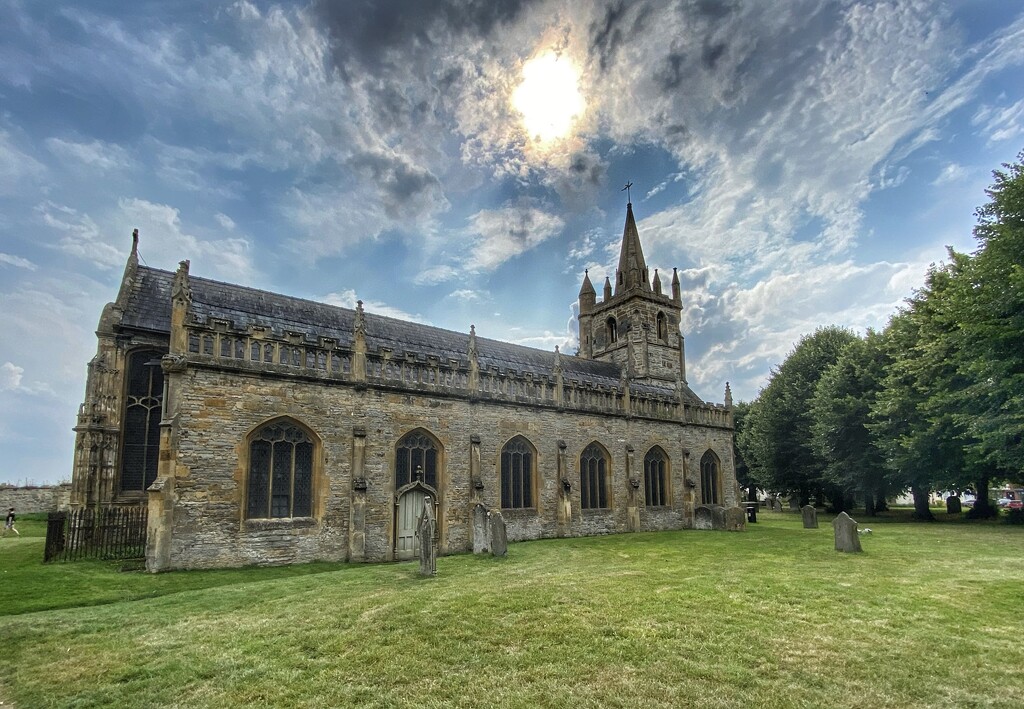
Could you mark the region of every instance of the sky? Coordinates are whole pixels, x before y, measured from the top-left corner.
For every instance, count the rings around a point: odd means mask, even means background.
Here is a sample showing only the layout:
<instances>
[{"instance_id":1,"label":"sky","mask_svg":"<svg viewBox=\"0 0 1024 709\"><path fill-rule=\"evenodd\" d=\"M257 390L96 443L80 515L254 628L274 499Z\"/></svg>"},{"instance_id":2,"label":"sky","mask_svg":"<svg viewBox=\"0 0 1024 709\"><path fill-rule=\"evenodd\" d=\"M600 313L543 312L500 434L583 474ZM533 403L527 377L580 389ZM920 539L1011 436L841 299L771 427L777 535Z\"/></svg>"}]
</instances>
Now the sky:
<instances>
[{"instance_id":1,"label":"sky","mask_svg":"<svg viewBox=\"0 0 1024 709\"><path fill-rule=\"evenodd\" d=\"M166 270L189 258L192 274L349 307L360 298L368 311L497 339L569 353L576 351L576 300L586 268L597 290L616 265L629 193L648 265L669 283L673 267L680 269L689 384L705 401L722 402L727 380L738 400L752 400L800 337L823 325L880 329L949 246L971 252L974 209L984 203L992 171L1024 149L1024 3L1009 0L733 1L360 0L307 2L0 1L0 482L42 484L70 479L75 420L102 306L115 297L135 227L142 263Z\"/></svg>"}]
</instances>

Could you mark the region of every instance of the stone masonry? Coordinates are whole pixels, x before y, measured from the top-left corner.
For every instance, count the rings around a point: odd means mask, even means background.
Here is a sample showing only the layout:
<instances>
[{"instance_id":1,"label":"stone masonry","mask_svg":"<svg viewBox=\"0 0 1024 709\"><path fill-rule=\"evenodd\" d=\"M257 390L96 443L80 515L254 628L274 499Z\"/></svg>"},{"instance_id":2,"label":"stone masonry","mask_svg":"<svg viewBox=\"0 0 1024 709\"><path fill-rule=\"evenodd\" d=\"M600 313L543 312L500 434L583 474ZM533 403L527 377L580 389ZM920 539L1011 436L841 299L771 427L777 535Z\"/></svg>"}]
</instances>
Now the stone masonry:
<instances>
[{"instance_id":1,"label":"stone masonry","mask_svg":"<svg viewBox=\"0 0 1024 709\"><path fill-rule=\"evenodd\" d=\"M671 298L649 283L630 206L623 244L631 270L604 310L581 290L581 300L619 319L618 346L611 348L594 323L590 350L576 357L538 350L429 327L350 310L192 277L185 261L175 274L138 265L134 240L119 297L104 310L78 425L72 501L77 506L149 502L148 569L153 570L298 563L315 560L388 561L397 558L396 443L411 432L422 433L437 450L435 513L440 555L472 550L473 508L501 509L510 541L692 527L695 500L701 500L699 461L709 450L719 462L716 505L736 506L731 406L705 403L688 388L678 319L681 297L676 279ZM312 501L309 515L249 518L246 513L252 435L276 420L300 426L312 445ZM532 462L530 506L502 509L502 450L517 435L528 441ZM606 461L606 507L582 510L580 467L582 451L596 442ZM664 504L648 507L643 498L644 456L656 446L665 456Z\"/></svg>"}]
</instances>

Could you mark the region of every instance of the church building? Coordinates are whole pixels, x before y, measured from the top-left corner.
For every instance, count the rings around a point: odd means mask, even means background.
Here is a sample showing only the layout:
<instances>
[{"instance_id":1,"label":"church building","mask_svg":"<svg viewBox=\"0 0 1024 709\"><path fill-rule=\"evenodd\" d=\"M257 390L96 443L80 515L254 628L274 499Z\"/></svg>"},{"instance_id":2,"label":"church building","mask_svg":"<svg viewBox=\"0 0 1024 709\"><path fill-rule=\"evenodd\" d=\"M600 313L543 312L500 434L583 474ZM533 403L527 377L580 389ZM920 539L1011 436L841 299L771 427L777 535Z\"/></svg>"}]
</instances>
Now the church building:
<instances>
[{"instance_id":1,"label":"church building","mask_svg":"<svg viewBox=\"0 0 1024 709\"><path fill-rule=\"evenodd\" d=\"M89 363L85 397L78 416L72 487L73 506L148 505L147 568L151 571L317 561L380 562L412 558L419 552L415 526L426 499L434 506L439 554L472 550L473 513L479 504L504 516L509 540L693 528L708 508L739 505L733 458L732 400L726 383L724 404L706 403L688 387L680 320L683 296L675 269L668 294L657 271L648 272L630 203L614 282L606 278L600 302L587 274L579 293L579 352L575 356L532 348L443 329L353 310L193 276L184 260L175 273L139 265L137 230L116 300L104 308L97 331L97 354Z\"/></svg>"}]
</instances>

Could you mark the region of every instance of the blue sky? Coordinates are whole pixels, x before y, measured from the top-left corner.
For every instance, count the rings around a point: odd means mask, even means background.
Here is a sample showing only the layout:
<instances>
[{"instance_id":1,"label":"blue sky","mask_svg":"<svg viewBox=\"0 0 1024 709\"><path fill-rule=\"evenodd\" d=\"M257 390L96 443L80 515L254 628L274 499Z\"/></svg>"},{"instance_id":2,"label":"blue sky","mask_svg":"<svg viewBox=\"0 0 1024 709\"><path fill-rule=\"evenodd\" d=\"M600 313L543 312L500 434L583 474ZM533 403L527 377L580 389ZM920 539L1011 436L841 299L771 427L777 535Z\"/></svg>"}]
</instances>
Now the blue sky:
<instances>
[{"instance_id":1,"label":"blue sky","mask_svg":"<svg viewBox=\"0 0 1024 709\"><path fill-rule=\"evenodd\" d=\"M984 202L992 170L1024 148L1024 4L1007 0L826 2L811 0L776 2L594 2L399 0L300 3L0 2L0 481L45 483L69 478L75 418L101 307L115 296L134 227L140 229L143 262L167 270L190 258L194 274L352 307L359 297L371 311L539 347L575 351L575 301L585 268L597 287L615 267L625 212L624 182L629 182L647 263L666 277L681 269L689 384L704 399L720 403L727 380L738 398L752 399L798 338L821 324L880 328L948 246L972 250L973 209Z\"/></svg>"}]
</instances>

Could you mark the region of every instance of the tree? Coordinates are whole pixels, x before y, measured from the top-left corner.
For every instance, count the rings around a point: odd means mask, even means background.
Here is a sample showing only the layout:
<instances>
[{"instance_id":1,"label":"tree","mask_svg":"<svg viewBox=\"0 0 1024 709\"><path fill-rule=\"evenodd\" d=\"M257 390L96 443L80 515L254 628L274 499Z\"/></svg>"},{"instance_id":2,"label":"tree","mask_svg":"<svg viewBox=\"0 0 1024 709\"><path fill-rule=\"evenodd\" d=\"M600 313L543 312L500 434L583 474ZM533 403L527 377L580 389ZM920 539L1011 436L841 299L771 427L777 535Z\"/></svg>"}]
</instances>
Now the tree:
<instances>
[{"instance_id":1,"label":"tree","mask_svg":"<svg viewBox=\"0 0 1024 709\"><path fill-rule=\"evenodd\" d=\"M757 483L751 476L750 470L739 446L739 438L746 424L746 417L749 412L751 403L740 401L733 407L734 435L733 453L736 478L739 485L747 491L747 499L753 501L757 499L756 493Z\"/></svg>"},{"instance_id":2,"label":"tree","mask_svg":"<svg viewBox=\"0 0 1024 709\"><path fill-rule=\"evenodd\" d=\"M836 362L823 372L810 403L812 418L812 449L825 462L822 479L850 494L856 493L863 496L866 515L875 516L877 499L884 505L885 473L885 460L869 428L871 409L882 387L888 357L881 334L869 330L865 338L852 341L841 352Z\"/></svg>"},{"instance_id":3,"label":"tree","mask_svg":"<svg viewBox=\"0 0 1024 709\"><path fill-rule=\"evenodd\" d=\"M930 490L965 487L978 479L978 471L965 451L970 439L960 405L962 393L973 383L960 366L964 356L956 313L958 305L955 297L969 258L950 250L950 263L929 268L924 286L908 302L907 307L892 319L885 332L884 346L889 356L883 387L872 406L873 423L869 426L885 455L890 480L895 487L910 487L915 501L915 519L934 520L928 505Z\"/></svg>"},{"instance_id":4,"label":"tree","mask_svg":"<svg viewBox=\"0 0 1024 709\"><path fill-rule=\"evenodd\" d=\"M971 451L992 472L1019 478L1024 470L1024 318L1024 155L1022 151L1014 164L1004 164L1004 170L994 170L994 183L987 191L990 201L975 212L979 222L973 231L980 247L970 262L958 293L958 318L961 324L962 346L966 355L961 362L961 370L974 381L962 394L959 402L964 412L963 422L971 434Z\"/></svg>"},{"instance_id":5,"label":"tree","mask_svg":"<svg viewBox=\"0 0 1024 709\"><path fill-rule=\"evenodd\" d=\"M803 337L781 365L771 375L768 383L750 407L738 439L740 450L750 469L751 479L760 486L770 490L799 494L801 505L809 503L811 491L819 485L825 464L810 446L812 416L809 405L817 383L825 369L837 360L841 351L857 338L852 332L835 326L818 328L814 334Z\"/></svg>"}]
</instances>

